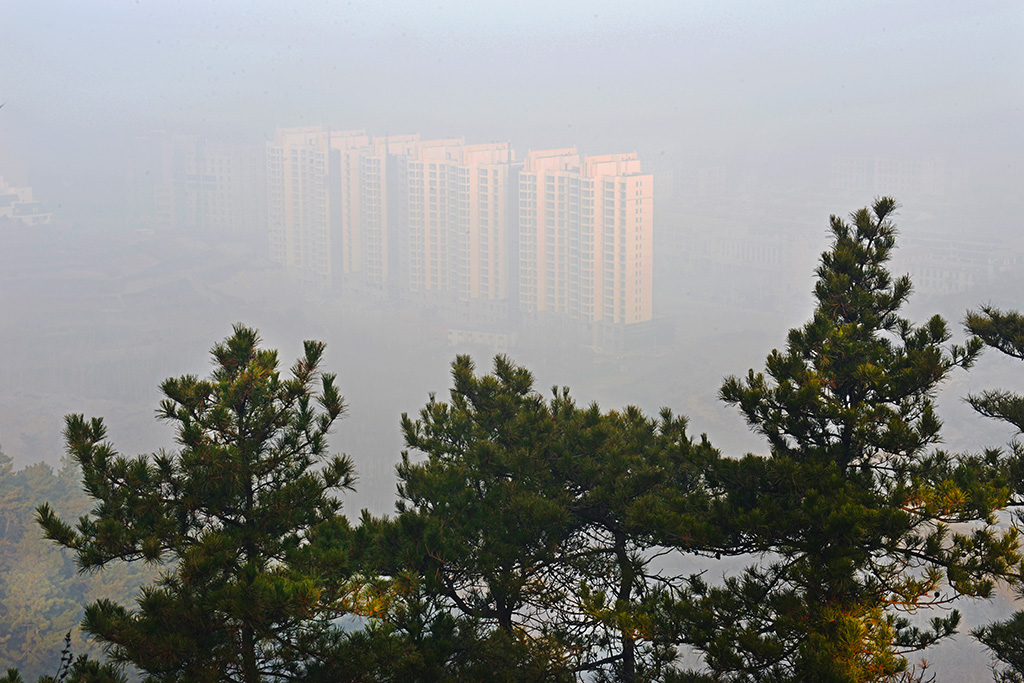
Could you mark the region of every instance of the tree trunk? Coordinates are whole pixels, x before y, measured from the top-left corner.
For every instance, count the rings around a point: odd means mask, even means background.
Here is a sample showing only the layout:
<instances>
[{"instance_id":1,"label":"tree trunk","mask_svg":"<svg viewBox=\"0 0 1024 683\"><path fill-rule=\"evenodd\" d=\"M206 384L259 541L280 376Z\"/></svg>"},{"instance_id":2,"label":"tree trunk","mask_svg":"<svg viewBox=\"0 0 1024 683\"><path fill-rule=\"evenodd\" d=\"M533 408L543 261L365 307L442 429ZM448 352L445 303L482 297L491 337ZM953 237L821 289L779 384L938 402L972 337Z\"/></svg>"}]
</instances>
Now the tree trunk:
<instances>
[{"instance_id":1,"label":"tree trunk","mask_svg":"<svg viewBox=\"0 0 1024 683\"><path fill-rule=\"evenodd\" d=\"M615 534L615 553L620 572L619 590L617 596L618 603L617 608L630 609L631 592L633 587L634 573L629 558L626 546L626 534L618 530ZM635 683L636 679L635 650L635 635L631 626L622 631L620 639L622 657L621 662L620 680L624 683Z\"/></svg>"},{"instance_id":2,"label":"tree trunk","mask_svg":"<svg viewBox=\"0 0 1024 683\"><path fill-rule=\"evenodd\" d=\"M259 683L259 676L256 660L254 631L251 626L245 625L242 628L242 655L243 681L246 683Z\"/></svg>"}]
</instances>

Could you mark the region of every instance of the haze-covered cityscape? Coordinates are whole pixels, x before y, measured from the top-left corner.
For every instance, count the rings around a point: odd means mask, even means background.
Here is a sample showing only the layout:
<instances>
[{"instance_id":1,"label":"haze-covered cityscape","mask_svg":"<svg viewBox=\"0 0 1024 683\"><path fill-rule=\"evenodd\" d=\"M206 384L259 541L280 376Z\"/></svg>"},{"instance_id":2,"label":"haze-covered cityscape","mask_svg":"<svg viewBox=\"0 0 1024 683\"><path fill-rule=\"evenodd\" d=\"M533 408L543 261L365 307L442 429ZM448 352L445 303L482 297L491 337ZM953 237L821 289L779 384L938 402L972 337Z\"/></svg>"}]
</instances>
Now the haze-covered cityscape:
<instances>
[{"instance_id":1,"label":"haze-covered cityscape","mask_svg":"<svg viewBox=\"0 0 1024 683\"><path fill-rule=\"evenodd\" d=\"M720 399L724 378L763 370L766 357L815 314L818 269L834 238L829 221L894 196L896 243L888 270L909 277L914 289L900 315L921 326L935 313L947 320L954 344L968 344L964 316L987 305L1006 312L1024 309L1024 46L1024 5L1007 1L900 3L523 2L510 4L392 2L105 2L68 4L43 0L5 6L0 23L0 447L13 473L42 463L57 472L67 465L64 415L102 416L117 450L128 457L183 447L168 419L157 419L164 379L212 372L210 349L240 324L256 329L286 370L308 339L325 342L322 370L335 374L347 407L328 438L331 451L350 456L358 481L341 496L345 516L356 526L360 511L394 516L405 413L414 420L432 396L448 401L455 356L469 354L482 375L499 353L530 371L541 396L566 386L578 405L610 411L636 406L651 417L667 406L726 458L769 454L771 446L736 407ZM989 348L968 372L956 367L932 390L943 429L933 448L972 454L1006 447L1019 430L972 410L967 395L1024 386L1020 362ZM1011 586L999 581L993 601L966 597L919 615L965 613L958 634L908 658L941 681L991 680L992 655L968 632L1022 608ZM751 564L749 552L708 565L712 551L672 561L714 582ZM41 590L9 578L0 596L13 624L15 596ZM0 666L31 667L0 642ZM0 570L16 576L13 540ZM687 666L703 667L699 652L686 650Z\"/></svg>"}]
</instances>

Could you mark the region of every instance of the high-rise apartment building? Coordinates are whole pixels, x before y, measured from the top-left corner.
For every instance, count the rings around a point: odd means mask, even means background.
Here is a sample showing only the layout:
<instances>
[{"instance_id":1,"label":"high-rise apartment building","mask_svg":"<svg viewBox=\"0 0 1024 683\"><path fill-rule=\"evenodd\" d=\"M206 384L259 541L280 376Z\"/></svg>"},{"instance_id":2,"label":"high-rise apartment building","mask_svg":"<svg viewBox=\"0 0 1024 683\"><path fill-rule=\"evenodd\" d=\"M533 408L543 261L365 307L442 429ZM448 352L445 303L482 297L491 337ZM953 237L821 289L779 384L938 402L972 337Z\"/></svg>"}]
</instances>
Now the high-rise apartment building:
<instances>
[{"instance_id":1,"label":"high-rise apartment building","mask_svg":"<svg viewBox=\"0 0 1024 683\"><path fill-rule=\"evenodd\" d=\"M508 143L466 145L462 139L421 142L398 162L401 170L407 258L408 288L415 293L439 293L463 301L508 299L510 295L510 247L513 236L514 217L511 210L510 180L515 173L514 156Z\"/></svg>"},{"instance_id":2,"label":"high-rise apartment building","mask_svg":"<svg viewBox=\"0 0 1024 683\"><path fill-rule=\"evenodd\" d=\"M375 289L394 295L462 302L506 302L530 317L559 317L588 323L629 324L652 319L653 177L642 172L636 153L582 157L574 148L532 152L518 164L509 143L467 144L464 139L420 140L418 135L371 137L363 131L332 132L312 127L280 130L268 150L269 221L272 256L320 287L338 283L358 289Z\"/></svg>"},{"instance_id":3,"label":"high-rise apartment building","mask_svg":"<svg viewBox=\"0 0 1024 683\"><path fill-rule=\"evenodd\" d=\"M332 189L337 191L332 204L332 220L336 237L337 272L344 274L347 285L380 290L386 288L394 278L397 267L397 248L394 237L401 222L400 217L392 215L396 198L396 159L411 152L420 141L417 135L370 137L362 130L330 133Z\"/></svg>"},{"instance_id":4,"label":"high-rise apartment building","mask_svg":"<svg viewBox=\"0 0 1024 683\"><path fill-rule=\"evenodd\" d=\"M418 135L370 137L363 131L329 132L332 242L335 246L335 281L343 273L346 286L399 293L455 298L460 301L509 299L509 244L515 235L515 216L511 209L510 174L515 172L509 143L467 145L463 138L421 141Z\"/></svg>"},{"instance_id":5,"label":"high-rise apartment building","mask_svg":"<svg viewBox=\"0 0 1024 683\"><path fill-rule=\"evenodd\" d=\"M183 211L180 220L183 227L201 234L232 239L247 239L264 233L266 217L265 167L262 150L256 145L214 141L194 136L184 136L181 142L183 158Z\"/></svg>"},{"instance_id":6,"label":"high-rise apartment building","mask_svg":"<svg viewBox=\"0 0 1024 683\"><path fill-rule=\"evenodd\" d=\"M642 173L636 153L581 157L575 148L529 152L519 179L519 302L521 311L529 315L555 315L593 323L631 324L652 319L653 271L653 176Z\"/></svg>"},{"instance_id":7,"label":"high-rise apartment building","mask_svg":"<svg viewBox=\"0 0 1024 683\"><path fill-rule=\"evenodd\" d=\"M318 288L326 288L332 284L332 255L333 251L329 195L329 133L319 126L299 128L278 129L274 139L267 147L268 229L271 258L283 264L293 271L300 280Z\"/></svg>"},{"instance_id":8,"label":"high-rise apartment building","mask_svg":"<svg viewBox=\"0 0 1024 683\"><path fill-rule=\"evenodd\" d=\"M128 222L134 228L188 231L207 237L252 240L263 237L266 222L265 155L260 145L208 139L197 135L153 131L135 139L128 181Z\"/></svg>"}]
</instances>

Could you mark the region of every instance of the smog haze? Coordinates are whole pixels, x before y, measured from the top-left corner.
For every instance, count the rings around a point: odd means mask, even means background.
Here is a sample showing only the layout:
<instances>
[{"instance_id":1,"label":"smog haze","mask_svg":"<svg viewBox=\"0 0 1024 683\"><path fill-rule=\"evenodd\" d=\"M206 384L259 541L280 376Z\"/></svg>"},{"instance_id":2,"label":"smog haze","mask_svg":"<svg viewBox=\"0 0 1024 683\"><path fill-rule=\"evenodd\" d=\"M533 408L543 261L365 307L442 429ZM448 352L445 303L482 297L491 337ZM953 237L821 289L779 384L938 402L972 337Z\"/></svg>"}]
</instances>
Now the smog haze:
<instances>
[{"instance_id":1,"label":"smog haze","mask_svg":"<svg viewBox=\"0 0 1024 683\"><path fill-rule=\"evenodd\" d=\"M432 392L446 397L454 355L471 353L479 370L488 370L494 353L505 353L534 373L539 390L568 385L578 402L608 409L634 404L652 413L668 405L728 456L766 451L766 444L717 396L723 377L762 368L765 356L812 314L815 267L828 242L829 214L846 215L884 194L899 199L899 239L892 269L914 280L909 317L920 323L936 312L949 321L959 342L964 313L985 303L1024 308L1024 5L1018 2L646 2L288 2L110 0L76 3L38 0L8 3L0 15L0 188L29 188L45 224L0 218L0 445L16 466L61 463L63 415L105 416L113 443L129 455L175 447L172 433L154 417L163 378L209 371L209 349L239 322L258 328L286 366L307 338L326 341L325 368L336 373L349 410L335 430L335 447L353 457L360 478L346 513L393 511L402 413L416 414ZM616 154L653 179L651 312L638 334L525 314L511 293L481 305L402 293L396 275L413 257L395 251L391 284L354 286L336 263L331 280L314 282L274 255L268 224L267 150L285 148L279 130L358 131L383 141L405 136L492 146L529 165L530 152L575 148L581 159ZM246 208L211 228L154 210L164 153L186 155L198 145L256 169L224 197ZM939 399L948 448L977 451L1007 443L1013 433L974 414L962 399L968 393L1024 380L1017 365L988 353L971 373L954 374ZM966 664L987 675L985 654L972 642Z\"/></svg>"}]
</instances>

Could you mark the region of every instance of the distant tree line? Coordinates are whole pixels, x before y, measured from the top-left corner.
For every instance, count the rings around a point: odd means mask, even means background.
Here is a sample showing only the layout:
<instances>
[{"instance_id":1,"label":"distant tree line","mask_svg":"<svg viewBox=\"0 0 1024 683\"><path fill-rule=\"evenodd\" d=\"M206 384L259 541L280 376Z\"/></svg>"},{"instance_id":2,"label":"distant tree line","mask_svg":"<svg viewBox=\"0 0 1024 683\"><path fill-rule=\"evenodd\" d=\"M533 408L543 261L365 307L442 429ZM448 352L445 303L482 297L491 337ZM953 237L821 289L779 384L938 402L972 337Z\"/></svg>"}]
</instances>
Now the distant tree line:
<instances>
[{"instance_id":1,"label":"distant tree line","mask_svg":"<svg viewBox=\"0 0 1024 683\"><path fill-rule=\"evenodd\" d=\"M814 316L768 356L764 371L726 379L719 392L767 442L765 453L725 458L681 416L577 404L566 387L539 394L528 371L502 355L482 374L467 355L453 361L450 393L400 420L407 450L400 456L395 514L347 519L337 495L356 484L351 459L329 454L326 437L345 409L334 375L320 371L324 344L310 341L287 375L254 330L241 326L212 350L214 371L207 379L189 375L164 381L159 416L175 426L178 450L131 458L117 454L100 419L67 416L65 434L70 460L61 473L0 466L0 517L5 543L36 542L27 521L31 504L47 538L68 550L84 576L115 577L107 592L89 588L63 563L61 578L75 587L49 606L44 588L10 589L6 565L0 587L4 607L59 612L64 618L86 602L82 628L103 650L102 659L76 641L61 652L58 630L28 660L29 636L0 636L9 660L50 681L291 681L915 681L929 678L910 658L957 632L959 598L988 598L997 582L1024 587L1018 517L1008 524L1024 493L1024 451L1019 443L969 454L943 451L934 395L951 372L971 367L985 345L1024 360L1024 317L989 307L967 314L968 342L957 346L939 315L918 326L899 315L912 290L908 277L893 278L886 266L895 243L894 200L884 197L847 219L831 218L832 244L818 265ZM996 680L1024 682L1024 612L973 632L997 657ZM1024 397L998 388L968 399L979 413L1024 428ZM684 557L741 558L748 567L718 582L711 571L685 576L672 571ZM84 494L73 504L72 472L80 473ZM123 598L142 575L146 580L131 603ZM22 680L15 669L0 681Z\"/></svg>"},{"instance_id":2,"label":"distant tree line","mask_svg":"<svg viewBox=\"0 0 1024 683\"><path fill-rule=\"evenodd\" d=\"M127 601L144 584L151 582L158 574L153 568L137 564L121 564L99 573L79 573L72 557L44 539L33 514L40 501L48 501L61 516L74 519L89 512L92 502L82 489L78 463L66 458L58 472L42 462L14 472L11 458L0 452L0 672L17 666L28 680L56 672L65 645L64 636L70 633L69 648L78 654L101 655L101 647L88 641L78 627L84 605L102 597Z\"/></svg>"}]
</instances>

